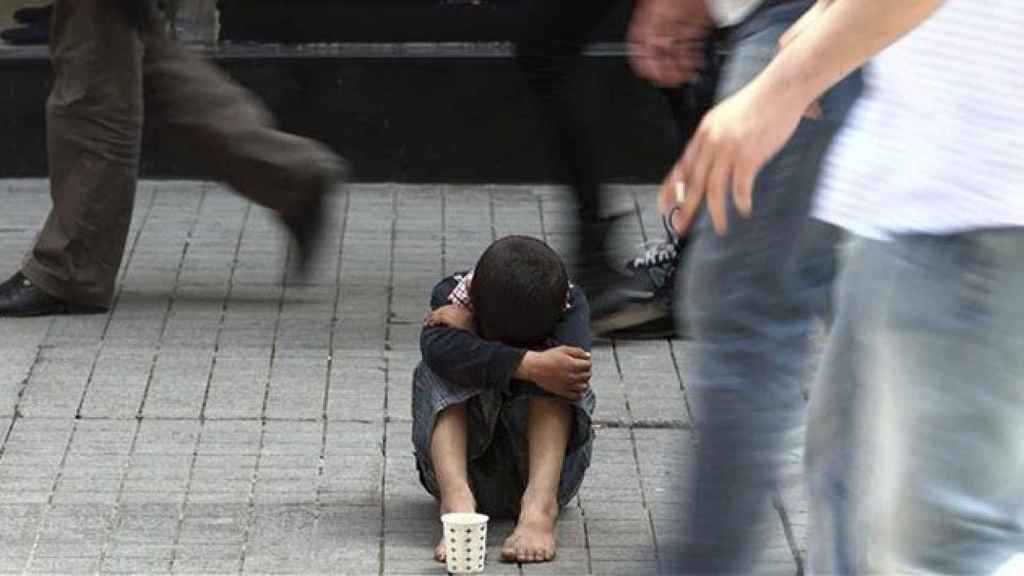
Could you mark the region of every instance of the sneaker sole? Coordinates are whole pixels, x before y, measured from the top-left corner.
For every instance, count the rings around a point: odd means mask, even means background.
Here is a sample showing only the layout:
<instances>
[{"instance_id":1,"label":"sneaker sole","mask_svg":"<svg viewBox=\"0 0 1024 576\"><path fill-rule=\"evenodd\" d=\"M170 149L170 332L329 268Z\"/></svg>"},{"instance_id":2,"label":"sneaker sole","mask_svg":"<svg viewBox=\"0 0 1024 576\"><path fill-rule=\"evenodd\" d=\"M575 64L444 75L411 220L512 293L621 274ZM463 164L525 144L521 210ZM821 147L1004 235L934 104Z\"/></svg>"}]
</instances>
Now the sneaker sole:
<instances>
[{"instance_id":1,"label":"sneaker sole","mask_svg":"<svg viewBox=\"0 0 1024 576\"><path fill-rule=\"evenodd\" d=\"M109 310L105 308L80 306L62 305L52 307L35 309L22 312L4 312L0 311L0 318L33 318L49 316L66 316L106 314Z\"/></svg>"},{"instance_id":2,"label":"sneaker sole","mask_svg":"<svg viewBox=\"0 0 1024 576\"><path fill-rule=\"evenodd\" d=\"M669 339L678 337L678 333L673 323L669 323L669 325L656 329L651 328L650 325L658 321L654 319L651 323L643 324L613 332L606 333L598 338L602 339L640 341Z\"/></svg>"},{"instance_id":3,"label":"sneaker sole","mask_svg":"<svg viewBox=\"0 0 1024 576\"><path fill-rule=\"evenodd\" d=\"M630 305L619 311L598 319L591 321L591 330L594 335L602 337L611 333L635 327L661 318L672 312L663 305L656 303Z\"/></svg>"}]
</instances>

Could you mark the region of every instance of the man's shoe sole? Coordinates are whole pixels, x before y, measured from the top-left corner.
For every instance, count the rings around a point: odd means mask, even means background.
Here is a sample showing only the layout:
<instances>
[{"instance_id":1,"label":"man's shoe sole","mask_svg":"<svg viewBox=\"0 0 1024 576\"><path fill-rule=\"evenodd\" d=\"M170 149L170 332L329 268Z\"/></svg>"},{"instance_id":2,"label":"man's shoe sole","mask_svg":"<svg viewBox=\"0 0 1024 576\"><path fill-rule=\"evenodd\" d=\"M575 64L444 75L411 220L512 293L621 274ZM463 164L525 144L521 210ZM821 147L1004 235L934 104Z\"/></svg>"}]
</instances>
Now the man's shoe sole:
<instances>
[{"instance_id":1,"label":"man's shoe sole","mask_svg":"<svg viewBox=\"0 0 1024 576\"><path fill-rule=\"evenodd\" d=\"M108 308L61 304L42 308L38 308L27 310L0 311L0 318L28 318L48 316L91 315L104 314L108 312Z\"/></svg>"},{"instance_id":2,"label":"man's shoe sole","mask_svg":"<svg viewBox=\"0 0 1024 576\"><path fill-rule=\"evenodd\" d=\"M591 321L591 332L598 337L611 337L614 333L637 327L643 324L657 320L672 312L663 305L651 302L653 303L633 304L629 305L620 310ZM667 337L672 334L667 334L661 336L653 334L648 337L653 338Z\"/></svg>"}]
</instances>

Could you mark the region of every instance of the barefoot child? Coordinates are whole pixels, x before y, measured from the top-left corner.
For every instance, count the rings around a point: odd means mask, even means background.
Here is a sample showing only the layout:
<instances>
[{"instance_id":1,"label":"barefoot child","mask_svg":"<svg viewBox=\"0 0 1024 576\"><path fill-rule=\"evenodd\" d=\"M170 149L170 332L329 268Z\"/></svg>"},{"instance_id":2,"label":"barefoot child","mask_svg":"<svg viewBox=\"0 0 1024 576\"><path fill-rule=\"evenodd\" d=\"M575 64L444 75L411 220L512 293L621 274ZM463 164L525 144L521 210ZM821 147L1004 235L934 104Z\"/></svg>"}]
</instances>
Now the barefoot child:
<instances>
[{"instance_id":1,"label":"barefoot child","mask_svg":"<svg viewBox=\"0 0 1024 576\"><path fill-rule=\"evenodd\" d=\"M484 252L472 273L445 278L432 290L431 309L420 337L423 360L416 370L413 383L413 441L422 485L439 500L441 512L479 512L498 517L518 516L517 526L502 547L503 560L515 562L545 562L555 558L557 513L577 492L591 458L592 442L591 415L596 401L588 383L591 376L589 312L583 293L569 283L564 263L552 249L537 239L511 235L494 243ZM436 560L445 561L443 542L435 549Z\"/></svg>"}]
</instances>

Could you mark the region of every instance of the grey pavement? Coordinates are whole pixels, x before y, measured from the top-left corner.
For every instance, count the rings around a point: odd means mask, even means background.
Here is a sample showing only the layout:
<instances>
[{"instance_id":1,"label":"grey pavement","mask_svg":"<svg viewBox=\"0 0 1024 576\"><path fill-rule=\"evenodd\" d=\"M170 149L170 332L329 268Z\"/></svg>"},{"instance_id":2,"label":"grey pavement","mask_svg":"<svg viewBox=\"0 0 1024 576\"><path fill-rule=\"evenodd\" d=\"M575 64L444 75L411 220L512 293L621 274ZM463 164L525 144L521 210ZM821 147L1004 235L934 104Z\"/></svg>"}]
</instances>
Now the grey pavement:
<instances>
[{"instance_id":1,"label":"grey pavement","mask_svg":"<svg viewBox=\"0 0 1024 576\"><path fill-rule=\"evenodd\" d=\"M507 233L528 233L564 248L573 214L560 189L540 186L354 185L331 201L333 222L325 251L307 280L287 279L286 238L266 211L209 182L175 181L141 184L115 305L107 315L0 321L0 573L444 574L430 556L439 528L436 505L418 484L410 441L410 381L419 356L417 336L432 285L444 274L469 268L487 243ZM498 549L513 525L502 521L491 527L488 574L628 574L652 571L678 534L679 477L692 439L686 397L687 341L656 341L601 344L594 350L598 432L594 462L578 498L563 512L558 560L543 566L498 563ZM15 272L50 206L46 181L0 179L0 276ZM806 529L806 504L795 453L792 471L774 504L773 528L758 573L800 574ZM653 187L614 187L619 208L633 212L618 232L624 257L663 233L653 209Z\"/></svg>"}]
</instances>

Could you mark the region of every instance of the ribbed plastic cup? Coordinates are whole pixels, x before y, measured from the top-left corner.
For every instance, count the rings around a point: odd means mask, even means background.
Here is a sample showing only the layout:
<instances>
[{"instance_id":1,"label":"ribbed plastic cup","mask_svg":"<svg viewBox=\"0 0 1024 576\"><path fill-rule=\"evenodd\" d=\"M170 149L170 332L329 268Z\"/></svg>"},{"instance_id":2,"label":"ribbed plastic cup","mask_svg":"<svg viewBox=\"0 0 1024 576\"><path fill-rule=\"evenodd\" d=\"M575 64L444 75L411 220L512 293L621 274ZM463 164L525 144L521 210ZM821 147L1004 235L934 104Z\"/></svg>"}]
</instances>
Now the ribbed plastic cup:
<instances>
[{"instance_id":1,"label":"ribbed plastic cup","mask_svg":"<svg viewBox=\"0 0 1024 576\"><path fill-rule=\"evenodd\" d=\"M484 572L487 546L487 528L489 517L485 515L473 513L449 513L441 517L443 528L446 553L447 569L450 574L479 574Z\"/></svg>"}]
</instances>

